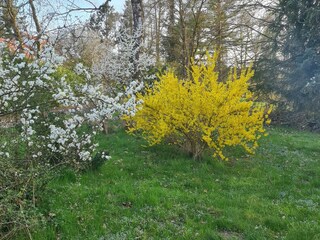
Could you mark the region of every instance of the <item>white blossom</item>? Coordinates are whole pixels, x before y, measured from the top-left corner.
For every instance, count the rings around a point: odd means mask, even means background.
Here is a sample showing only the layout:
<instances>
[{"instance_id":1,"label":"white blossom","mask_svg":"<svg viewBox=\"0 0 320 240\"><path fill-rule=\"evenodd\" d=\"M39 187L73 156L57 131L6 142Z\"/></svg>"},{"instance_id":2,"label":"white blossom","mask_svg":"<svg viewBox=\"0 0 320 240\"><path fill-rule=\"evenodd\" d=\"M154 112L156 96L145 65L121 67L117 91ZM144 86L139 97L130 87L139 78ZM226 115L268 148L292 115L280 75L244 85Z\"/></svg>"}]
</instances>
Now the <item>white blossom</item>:
<instances>
[{"instance_id":1,"label":"white blossom","mask_svg":"<svg viewBox=\"0 0 320 240\"><path fill-rule=\"evenodd\" d=\"M56 55L51 47L46 47L39 53L40 57L26 61L27 57L25 53L19 53L10 60L0 56L0 93L0 115L9 115L13 112L20 112L19 120L21 128L20 140L29 147L30 156L35 159L46 158L46 152L57 153L67 158L76 155L74 161L89 162L98 145L94 143L93 136L97 134L96 130L86 134L77 130L85 123L97 124L100 128L102 122L123 114L133 115L141 102L137 100L136 93L142 90L144 86L143 82L132 78L135 73L133 65L129 60L129 48L132 44L132 39L128 38L122 43L121 52L114 51L111 56L107 54L101 62L94 64L93 69L87 69L81 64L76 65L74 72L85 78L85 83L72 87L65 76L58 79L52 75L63 62L64 58ZM46 97L57 104L57 108L46 110L42 106L50 102L37 102L35 98L40 91L51 95ZM122 85L122 90L114 91L105 85L101 77L107 74ZM152 62L142 55L137 65L141 72L146 71ZM10 157L9 152L0 149L0 156ZM40 118L50 114L55 117L46 121ZM42 132L37 130L40 126L49 130ZM106 159L111 158L104 152L101 156ZM60 110L65 113L61 120Z\"/></svg>"}]
</instances>

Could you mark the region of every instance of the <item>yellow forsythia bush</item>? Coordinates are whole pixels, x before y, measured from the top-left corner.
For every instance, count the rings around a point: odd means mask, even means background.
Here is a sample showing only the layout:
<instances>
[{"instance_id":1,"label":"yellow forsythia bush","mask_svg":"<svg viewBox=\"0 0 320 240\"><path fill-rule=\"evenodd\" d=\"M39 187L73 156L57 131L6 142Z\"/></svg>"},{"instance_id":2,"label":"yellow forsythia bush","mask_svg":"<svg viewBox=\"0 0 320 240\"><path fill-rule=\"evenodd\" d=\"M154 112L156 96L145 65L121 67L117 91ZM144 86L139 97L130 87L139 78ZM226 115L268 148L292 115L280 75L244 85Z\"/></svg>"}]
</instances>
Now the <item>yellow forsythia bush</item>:
<instances>
[{"instance_id":1,"label":"yellow forsythia bush","mask_svg":"<svg viewBox=\"0 0 320 240\"><path fill-rule=\"evenodd\" d=\"M232 70L225 82L218 82L218 74L215 70L215 66L217 58L217 53L213 56L207 54L207 63L199 65L192 64L189 79L183 80L178 79L172 70L163 75L159 76L160 80L154 84L152 88L147 89L145 94L138 96L142 103L135 116L126 116L125 119L129 120L133 125L129 128L129 132L140 130L151 145L159 143L164 140L168 140L184 148L196 159L200 157L204 149L208 147L214 150L214 156L218 155L221 159L226 159L223 153L223 149L227 146L241 145L248 152L252 154L258 145L257 140L265 133L264 122L268 123L271 121L268 118L271 108L264 104L255 104L253 100L253 93L248 90L249 84L248 82L254 73L251 67L241 71L238 75L236 69Z\"/></svg>"}]
</instances>

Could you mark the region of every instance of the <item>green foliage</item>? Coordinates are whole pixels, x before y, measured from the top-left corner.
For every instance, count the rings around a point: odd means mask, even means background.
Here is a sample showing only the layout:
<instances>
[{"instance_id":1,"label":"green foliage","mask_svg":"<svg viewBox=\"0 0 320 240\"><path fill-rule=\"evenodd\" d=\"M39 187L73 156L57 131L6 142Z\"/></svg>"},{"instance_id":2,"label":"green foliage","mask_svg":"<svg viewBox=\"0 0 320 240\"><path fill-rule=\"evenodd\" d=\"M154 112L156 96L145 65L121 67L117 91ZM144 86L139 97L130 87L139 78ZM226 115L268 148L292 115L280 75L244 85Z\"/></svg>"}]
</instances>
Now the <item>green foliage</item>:
<instances>
[{"instance_id":1,"label":"green foliage","mask_svg":"<svg viewBox=\"0 0 320 240\"><path fill-rule=\"evenodd\" d=\"M276 91L279 99L283 100L284 105L279 104L280 115L287 116L283 121L306 128L315 130L320 129L320 117L319 113L320 105L320 57L319 53L320 41L320 33L319 16L320 4L318 1L302 0L280 0L277 5L273 10L272 15L276 18L270 23L268 32L274 39L271 44L266 45L266 54L261 57L258 69L262 74L265 85L270 90Z\"/></svg>"},{"instance_id":2,"label":"green foliage","mask_svg":"<svg viewBox=\"0 0 320 240\"><path fill-rule=\"evenodd\" d=\"M112 0L107 0L102 4L100 5L98 11L94 12L90 17L89 26L92 30L99 32L101 39L105 39L109 38L112 33L115 23L116 18L117 20L117 15L114 10L114 8L108 3Z\"/></svg>"},{"instance_id":3,"label":"green foliage","mask_svg":"<svg viewBox=\"0 0 320 240\"><path fill-rule=\"evenodd\" d=\"M105 157L104 159L104 154L106 153L99 151L101 152L97 152L94 157L93 157L91 162L90 164L91 166L89 167L93 170L97 170L101 168L106 161Z\"/></svg>"},{"instance_id":4,"label":"green foliage","mask_svg":"<svg viewBox=\"0 0 320 240\"><path fill-rule=\"evenodd\" d=\"M79 129L80 123L65 122L70 119L71 114L56 109L61 106L54 94L60 94L62 88L73 88L85 81L67 69L61 68L56 72L57 63L45 62L42 58L36 59L23 54L15 54L4 48L1 54L0 65L1 74L0 79L0 120L5 122L10 118L14 119L13 126L0 126L0 239L12 239L15 234L23 229L29 235L30 230L43 219L41 214L38 210L38 206L41 201L46 184L66 166L75 171L86 168L90 165L90 161L82 161L78 150L85 149L82 153L89 157L93 150L90 136ZM60 130L67 137L58 136ZM64 76L67 81L60 80ZM68 144L63 147L61 143ZM70 125L69 130L66 124Z\"/></svg>"},{"instance_id":5,"label":"green foliage","mask_svg":"<svg viewBox=\"0 0 320 240\"><path fill-rule=\"evenodd\" d=\"M75 73L72 67L73 66L59 66L56 71L53 75L54 78L60 78L65 77L66 82L70 84L74 91L75 90L77 86L82 85L85 83L85 78L82 76Z\"/></svg>"},{"instance_id":6,"label":"green foliage","mask_svg":"<svg viewBox=\"0 0 320 240\"><path fill-rule=\"evenodd\" d=\"M318 210L319 188L318 177L320 173L319 160L320 139L318 134L293 131L289 129L271 129L269 137L262 142L254 157L249 157L243 152L233 149L229 155L238 156L228 162L214 161L207 154L201 163L190 161L188 157L173 146L158 145L151 148L142 147L147 143L140 138L129 136L122 130L110 135L99 135L101 149L111 146L113 158L98 171L85 173L77 178L72 172L67 172L62 176L49 184L49 189L41 206L45 217L49 220L49 224L33 229L32 236L34 240L59 238L66 239L226 239L290 239L294 240L309 239L318 239L320 230L319 225L320 214ZM20 239L26 239L23 234Z\"/></svg>"},{"instance_id":7,"label":"green foliage","mask_svg":"<svg viewBox=\"0 0 320 240\"><path fill-rule=\"evenodd\" d=\"M6 150L10 153L10 157L6 157L0 156L0 235L1 239L11 239L14 234L18 231L25 230L29 231L29 228L32 227L39 222L41 215L36 207L37 202L39 199L38 191L46 181L48 176L43 166L39 165L33 164L27 159L21 158L27 147L21 142L15 141L16 139L17 129L12 128L8 129L0 129L1 140L0 145L9 140L14 142L6 142ZM41 177L36 177L35 174L41 174Z\"/></svg>"}]
</instances>

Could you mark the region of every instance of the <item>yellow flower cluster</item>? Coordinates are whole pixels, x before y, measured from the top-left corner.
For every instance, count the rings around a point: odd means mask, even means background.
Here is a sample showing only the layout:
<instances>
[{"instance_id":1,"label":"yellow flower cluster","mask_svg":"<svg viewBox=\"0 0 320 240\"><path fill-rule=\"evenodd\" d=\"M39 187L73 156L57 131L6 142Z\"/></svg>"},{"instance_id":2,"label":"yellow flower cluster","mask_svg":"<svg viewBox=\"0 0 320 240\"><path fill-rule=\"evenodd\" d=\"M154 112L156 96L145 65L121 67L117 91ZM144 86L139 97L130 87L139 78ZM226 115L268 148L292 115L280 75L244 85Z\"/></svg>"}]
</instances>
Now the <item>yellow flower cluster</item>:
<instances>
[{"instance_id":1,"label":"yellow flower cluster","mask_svg":"<svg viewBox=\"0 0 320 240\"><path fill-rule=\"evenodd\" d=\"M141 130L143 134L151 145L159 143L165 139L182 146L186 148L194 158L199 158L204 149L208 147L214 150L214 156L218 156L223 159L226 159L223 153L223 149L227 146L241 145L248 153L253 153L258 145L257 140L265 133L264 122L269 123L268 115L272 109L265 104L254 103L253 93L248 90L249 84L248 82L254 73L250 67L237 73L237 69L233 69L225 82L218 82L218 74L215 70L215 66L217 58L217 53L213 56L207 54L207 59L206 64L195 65L193 62L189 79L185 80L179 80L171 70L164 75L159 76L160 80L154 84L152 88L147 89L146 94L137 96L143 102L135 116L125 118L133 122L133 126L129 128L129 132Z\"/></svg>"}]
</instances>

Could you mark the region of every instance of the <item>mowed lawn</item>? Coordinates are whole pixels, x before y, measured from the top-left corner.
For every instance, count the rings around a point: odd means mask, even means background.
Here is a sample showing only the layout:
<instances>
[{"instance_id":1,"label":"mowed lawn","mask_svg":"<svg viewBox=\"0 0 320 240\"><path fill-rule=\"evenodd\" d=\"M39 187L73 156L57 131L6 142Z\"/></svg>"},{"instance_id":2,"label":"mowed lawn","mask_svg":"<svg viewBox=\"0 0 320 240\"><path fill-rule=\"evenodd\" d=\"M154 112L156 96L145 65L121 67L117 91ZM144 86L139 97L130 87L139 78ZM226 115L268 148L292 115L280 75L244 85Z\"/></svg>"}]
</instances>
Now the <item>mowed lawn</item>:
<instances>
[{"instance_id":1,"label":"mowed lawn","mask_svg":"<svg viewBox=\"0 0 320 240\"><path fill-rule=\"evenodd\" d=\"M320 239L320 135L279 128L269 130L270 135L261 141L261 146L255 156L250 156L239 150L229 150L230 162L225 162L211 158L209 154L200 162L194 161L174 146L165 145L149 147L141 137L127 135L122 129L108 135L99 135L99 141L102 149L111 151L112 159L106 162L100 170L83 173L78 176L66 171L63 175L49 184L49 188L40 206L49 222L32 232L33 239L161 239L286 239L308 240Z\"/></svg>"}]
</instances>

